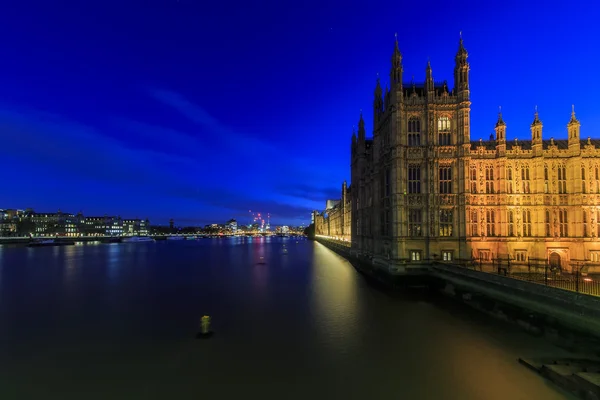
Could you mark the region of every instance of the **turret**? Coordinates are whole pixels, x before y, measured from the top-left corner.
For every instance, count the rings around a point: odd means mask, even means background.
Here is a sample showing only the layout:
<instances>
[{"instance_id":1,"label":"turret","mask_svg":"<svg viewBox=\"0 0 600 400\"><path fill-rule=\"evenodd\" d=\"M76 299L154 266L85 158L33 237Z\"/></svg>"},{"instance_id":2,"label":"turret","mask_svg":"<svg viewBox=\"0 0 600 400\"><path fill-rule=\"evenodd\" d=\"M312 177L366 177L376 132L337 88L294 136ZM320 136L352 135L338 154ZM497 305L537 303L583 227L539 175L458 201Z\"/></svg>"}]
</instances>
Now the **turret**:
<instances>
[{"instance_id":1,"label":"turret","mask_svg":"<svg viewBox=\"0 0 600 400\"><path fill-rule=\"evenodd\" d=\"M402 76L403 72L402 61L402 56L399 49L397 37L397 33L395 36L395 45L391 61L390 81L391 89L391 93L400 93L399 99L401 99L402 87Z\"/></svg>"},{"instance_id":2,"label":"turret","mask_svg":"<svg viewBox=\"0 0 600 400\"><path fill-rule=\"evenodd\" d=\"M575 116L574 105L572 105L572 109L571 118L567 126L568 130L568 145L570 149L580 150L580 123Z\"/></svg>"},{"instance_id":3,"label":"turret","mask_svg":"<svg viewBox=\"0 0 600 400\"><path fill-rule=\"evenodd\" d=\"M469 64L467 60L468 54L464 46L463 40L461 35L459 43L459 48L455 57L455 68L454 72L455 84L455 91L459 97L459 100L469 100L469 72L470 68Z\"/></svg>"},{"instance_id":4,"label":"turret","mask_svg":"<svg viewBox=\"0 0 600 400\"><path fill-rule=\"evenodd\" d=\"M543 151L542 142L542 131L543 125L540 119L539 120L539 115L537 109L537 105L535 109L534 120L531 125L532 149L534 156L541 156Z\"/></svg>"},{"instance_id":5,"label":"turret","mask_svg":"<svg viewBox=\"0 0 600 400\"><path fill-rule=\"evenodd\" d=\"M504 121L503 122L501 107L499 107L498 119L495 126L496 139L498 143L506 143L506 125Z\"/></svg>"},{"instance_id":6,"label":"turret","mask_svg":"<svg viewBox=\"0 0 600 400\"><path fill-rule=\"evenodd\" d=\"M495 127L495 131L496 147L497 151L500 156L504 156L506 149L506 125L502 117L501 107L499 107L498 118Z\"/></svg>"},{"instance_id":7,"label":"turret","mask_svg":"<svg viewBox=\"0 0 600 400\"><path fill-rule=\"evenodd\" d=\"M543 125L540 119L539 120L539 115L537 110L537 106L536 106L534 115L534 119L531 125L532 144L538 141L542 141L542 131Z\"/></svg>"},{"instance_id":8,"label":"turret","mask_svg":"<svg viewBox=\"0 0 600 400\"><path fill-rule=\"evenodd\" d=\"M426 83L425 85L428 96L434 92L434 83L432 74L432 70L431 66L430 61L428 61L426 69Z\"/></svg>"}]
</instances>

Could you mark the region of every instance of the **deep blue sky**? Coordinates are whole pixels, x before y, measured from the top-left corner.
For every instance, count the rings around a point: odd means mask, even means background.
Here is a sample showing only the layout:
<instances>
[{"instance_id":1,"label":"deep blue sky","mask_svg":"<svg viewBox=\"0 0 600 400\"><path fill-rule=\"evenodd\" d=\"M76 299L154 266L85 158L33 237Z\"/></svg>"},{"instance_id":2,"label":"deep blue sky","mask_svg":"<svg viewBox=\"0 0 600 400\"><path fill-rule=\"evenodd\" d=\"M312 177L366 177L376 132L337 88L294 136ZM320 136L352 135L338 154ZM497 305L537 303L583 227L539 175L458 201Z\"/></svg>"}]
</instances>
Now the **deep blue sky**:
<instances>
[{"instance_id":1,"label":"deep blue sky","mask_svg":"<svg viewBox=\"0 0 600 400\"><path fill-rule=\"evenodd\" d=\"M178 225L221 222L233 216L246 223L249 210L271 213L273 225L308 223L310 209L323 208L326 198L338 198L342 180L349 179L350 136L362 108L370 133L372 96L377 72L387 84L395 31L404 60L404 80L424 80L426 64L430 58L435 81L447 79L453 87L453 66L460 30L470 56L472 105L472 139L488 138L496 121L498 106L502 104L508 139L529 139L535 104L544 124L544 137L565 138L572 102L582 125L582 137L600 137L599 4L589 1L506 1L491 3L479 1L445 2L325 2L156 0L146 1L33 1L4 2L0 21L0 164L3 174L0 208L33 208L38 211L62 211L149 217L153 223L165 223L173 217Z\"/></svg>"}]
</instances>

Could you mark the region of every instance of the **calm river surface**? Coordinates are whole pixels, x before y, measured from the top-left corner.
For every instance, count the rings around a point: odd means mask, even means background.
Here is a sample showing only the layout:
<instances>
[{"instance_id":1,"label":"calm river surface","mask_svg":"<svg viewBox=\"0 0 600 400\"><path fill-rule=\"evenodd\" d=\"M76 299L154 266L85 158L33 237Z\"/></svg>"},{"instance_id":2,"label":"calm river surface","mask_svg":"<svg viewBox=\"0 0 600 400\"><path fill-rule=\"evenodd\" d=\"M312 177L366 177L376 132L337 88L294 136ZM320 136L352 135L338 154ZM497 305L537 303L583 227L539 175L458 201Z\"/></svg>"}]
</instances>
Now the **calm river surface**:
<instances>
[{"instance_id":1,"label":"calm river surface","mask_svg":"<svg viewBox=\"0 0 600 400\"><path fill-rule=\"evenodd\" d=\"M517 358L565 354L558 348L447 300L423 295L401 295L386 293L371 285L343 259L320 244L303 239L281 238L232 238L147 243L107 244L38 248L0 246L0 399L128 399L247 398L277 399L340 398L387 399L563 399L568 397L518 363ZM207 340L194 339L202 314L212 315L215 335Z\"/></svg>"}]
</instances>

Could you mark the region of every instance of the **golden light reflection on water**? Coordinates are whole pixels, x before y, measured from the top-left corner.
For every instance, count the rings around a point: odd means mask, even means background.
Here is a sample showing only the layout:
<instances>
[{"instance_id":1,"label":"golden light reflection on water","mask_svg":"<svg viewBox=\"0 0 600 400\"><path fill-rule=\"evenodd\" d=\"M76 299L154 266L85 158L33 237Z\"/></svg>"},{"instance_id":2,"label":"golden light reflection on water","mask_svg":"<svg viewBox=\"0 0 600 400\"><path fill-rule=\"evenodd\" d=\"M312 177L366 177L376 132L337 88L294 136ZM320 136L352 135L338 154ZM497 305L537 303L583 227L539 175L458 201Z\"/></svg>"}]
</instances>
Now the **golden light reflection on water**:
<instances>
[{"instance_id":1,"label":"golden light reflection on water","mask_svg":"<svg viewBox=\"0 0 600 400\"><path fill-rule=\"evenodd\" d=\"M358 304L358 277L353 267L346 261L319 243L315 242L312 264L313 268L312 279L312 289L311 302L317 322L316 326L321 330L320 334L330 347L343 352L355 346L360 340L357 330L361 323L360 308Z\"/></svg>"}]
</instances>

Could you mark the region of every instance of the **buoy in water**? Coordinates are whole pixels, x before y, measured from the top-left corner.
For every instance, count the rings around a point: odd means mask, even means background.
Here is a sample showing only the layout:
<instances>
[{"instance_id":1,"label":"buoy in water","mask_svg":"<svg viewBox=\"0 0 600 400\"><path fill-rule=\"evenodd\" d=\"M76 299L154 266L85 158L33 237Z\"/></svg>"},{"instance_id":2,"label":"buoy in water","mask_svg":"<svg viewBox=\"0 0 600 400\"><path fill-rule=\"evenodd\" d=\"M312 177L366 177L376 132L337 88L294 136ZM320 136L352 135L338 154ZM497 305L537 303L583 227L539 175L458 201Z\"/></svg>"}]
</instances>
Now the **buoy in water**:
<instances>
[{"instance_id":1,"label":"buoy in water","mask_svg":"<svg viewBox=\"0 0 600 400\"><path fill-rule=\"evenodd\" d=\"M209 316L204 315L201 319L200 325L200 331L197 333L196 338L208 338L212 336L213 332L210 328L211 320L210 316Z\"/></svg>"}]
</instances>

